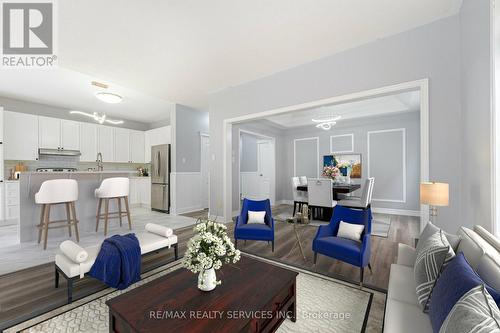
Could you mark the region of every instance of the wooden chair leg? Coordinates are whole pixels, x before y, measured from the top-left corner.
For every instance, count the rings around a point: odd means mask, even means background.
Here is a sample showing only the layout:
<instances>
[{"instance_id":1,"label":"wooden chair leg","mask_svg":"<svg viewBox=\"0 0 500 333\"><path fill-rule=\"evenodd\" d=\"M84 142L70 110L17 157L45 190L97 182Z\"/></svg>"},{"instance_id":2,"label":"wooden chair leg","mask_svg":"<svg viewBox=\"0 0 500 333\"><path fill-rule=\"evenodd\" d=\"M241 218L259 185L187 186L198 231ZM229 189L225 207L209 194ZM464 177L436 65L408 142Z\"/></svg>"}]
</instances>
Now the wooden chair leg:
<instances>
[{"instance_id":1,"label":"wooden chair leg","mask_svg":"<svg viewBox=\"0 0 500 333\"><path fill-rule=\"evenodd\" d=\"M124 198L126 210L129 227L129 231L130 230L132 229L130 213L128 198L128 196L125 196Z\"/></svg>"},{"instance_id":2,"label":"wooden chair leg","mask_svg":"<svg viewBox=\"0 0 500 333\"><path fill-rule=\"evenodd\" d=\"M109 199L107 198L103 200L105 200L105 210L104 214L105 214L104 220L105 218L104 229L104 235L106 238L107 234L108 224L109 206Z\"/></svg>"},{"instance_id":3,"label":"wooden chair leg","mask_svg":"<svg viewBox=\"0 0 500 333\"><path fill-rule=\"evenodd\" d=\"M318 263L317 262L317 252L314 252L314 264Z\"/></svg>"},{"instance_id":4,"label":"wooden chair leg","mask_svg":"<svg viewBox=\"0 0 500 333\"><path fill-rule=\"evenodd\" d=\"M68 202L66 203L65 203L67 219L69 235L70 239L72 237L71 226L71 220L70 207L70 203Z\"/></svg>"},{"instance_id":5,"label":"wooden chair leg","mask_svg":"<svg viewBox=\"0 0 500 333\"><path fill-rule=\"evenodd\" d=\"M71 202L70 204L72 212L73 217L73 221L75 230L75 234L77 242L79 242L79 236L78 225L78 221L76 213L75 202Z\"/></svg>"},{"instance_id":6,"label":"wooden chair leg","mask_svg":"<svg viewBox=\"0 0 500 333\"><path fill-rule=\"evenodd\" d=\"M96 219L96 232L98 232L99 223L100 219L101 212L102 200L104 199L100 198L98 202L98 205Z\"/></svg>"},{"instance_id":7,"label":"wooden chair leg","mask_svg":"<svg viewBox=\"0 0 500 333\"><path fill-rule=\"evenodd\" d=\"M372 273L373 275L372 270L371 265L372 264L368 263L368 267L371 275Z\"/></svg>"},{"instance_id":8,"label":"wooden chair leg","mask_svg":"<svg viewBox=\"0 0 500 333\"><path fill-rule=\"evenodd\" d=\"M43 204L41 209L40 222L39 227L38 240L38 244L40 244L42 235L43 228L44 222L44 216L46 208L46 206L47 205Z\"/></svg>"},{"instance_id":9,"label":"wooden chair leg","mask_svg":"<svg viewBox=\"0 0 500 333\"><path fill-rule=\"evenodd\" d=\"M122 214L121 203L121 199L119 196L117 199L116 197L118 204L118 213L119 217L120 227L122 227Z\"/></svg>"},{"instance_id":10,"label":"wooden chair leg","mask_svg":"<svg viewBox=\"0 0 500 333\"><path fill-rule=\"evenodd\" d=\"M360 285L361 289L363 287L363 283L364 269L362 266L360 269Z\"/></svg>"},{"instance_id":11,"label":"wooden chair leg","mask_svg":"<svg viewBox=\"0 0 500 333\"><path fill-rule=\"evenodd\" d=\"M294 200L293 211L292 217L294 217L296 212L296 208L297 202L295 201Z\"/></svg>"},{"instance_id":12,"label":"wooden chair leg","mask_svg":"<svg viewBox=\"0 0 500 333\"><path fill-rule=\"evenodd\" d=\"M44 242L43 249L46 250L47 244L48 232L48 228L50 216L50 209L51 205L47 203L44 215L44 222L43 226L44 238Z\"/></svg>"}]
</instances>

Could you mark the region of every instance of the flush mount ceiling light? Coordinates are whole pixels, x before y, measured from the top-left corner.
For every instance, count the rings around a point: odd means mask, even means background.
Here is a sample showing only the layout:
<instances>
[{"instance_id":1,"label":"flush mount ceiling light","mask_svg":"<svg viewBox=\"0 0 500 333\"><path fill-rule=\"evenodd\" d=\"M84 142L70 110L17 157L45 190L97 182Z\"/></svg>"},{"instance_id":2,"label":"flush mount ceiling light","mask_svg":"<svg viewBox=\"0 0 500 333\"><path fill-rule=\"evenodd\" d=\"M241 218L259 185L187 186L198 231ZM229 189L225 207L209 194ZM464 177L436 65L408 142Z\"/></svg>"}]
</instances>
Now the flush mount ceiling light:
<instances>
[{"instance_id":1,"label":"flush mount ceiling light","mask_svg":"<svg viewBox=\"0 0 500 333\"><path fill-rule=\"evenodd\" d=\"M106 103L114 104L122 102L123 98L119 95L113 93L105 92L97 92L95 95L98 99Z\"/></svg>"},{"instance_id":2,"label":"flush mount ceiling light","mask_svg":"<svg viewBox=\"0 0 500 333\"><path fill-rule=\"evenodd\" d=\"M91 113L84 112L80 111L73 110L69 112L71 113L69 114L77 114L85 116L92 118L97 122L101 124L105 122L116 125L121 124L125 123L124 122L123 120L117 120L107 119L105 114L101 115L95 112Z\"/></svg>"},{"instance_id":3,"label":"flush mount ceiling light","mask_svg":"<svg viewBox=\"0 0 500 333\"><path fill-rule=\"evenodd\" d=\"M106 103L114 104L122 102L123 98L123 97L117 94L105 91L105 90L109 88L110 87L106 84L100 82L94 81L92 81L91 84L92 85L99 88L104 89L104 91L99 91L95 93L95 96L100 100Z\"/></svg>"},{"instance_id":4,"label":"flush mount ceiling light","mask_svg":"<svg viewBox=\"0 0 500 333\"><path fill-rule=\"evenodd\" d=\"M335 124L336 126L336 121L340 119L342 117L339 115L331 115L327 116L321 116L313 118L312 121L315 123L317 123L316 128L319 128L325 130L330 130Z\"/></svg>"}]
</instances>

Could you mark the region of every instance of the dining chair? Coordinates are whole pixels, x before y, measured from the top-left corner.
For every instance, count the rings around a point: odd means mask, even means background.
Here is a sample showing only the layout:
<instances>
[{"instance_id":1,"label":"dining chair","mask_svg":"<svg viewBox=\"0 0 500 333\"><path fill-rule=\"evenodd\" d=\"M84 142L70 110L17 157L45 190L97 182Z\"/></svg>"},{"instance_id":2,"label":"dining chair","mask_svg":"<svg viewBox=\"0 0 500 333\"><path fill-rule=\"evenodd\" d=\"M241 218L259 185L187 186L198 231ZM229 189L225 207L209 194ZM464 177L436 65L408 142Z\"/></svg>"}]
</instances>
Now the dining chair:
<instances>
[{"instance_id":1,"label":"dining chair","mask_svg":"<svg viewBox=\"0 0 500 333\"><path fill-rule=\"evenodd\" d=\"M368 208L371 203L371 199L373 191L374 182L374 178L370 177L365 180L365 185L364 185L361 197L347 197L339 201L339 205L346 207L365 209Z\"/></svg>"},{"instance_id":2,"label":"dining chair","mask_svg":"<svg viewBox=\"0 0 500 333\"><path fill-rule=\"evenodd\" d=\"M292 180L292 191L294 203L293 212L293 216L295 216L297 206L299 207L298 208L299 213L302 209L303 204L308 204L308 193L303 191L300 191L296 188L301 185L302 185L299 177L292 177L291 182Z\"/></svg>"},{"instance_id":3,"label":"dining chair","mask_svg":"<svg viewBox=\"0 0 500 333\"><path fill-rule=\"evenodd\" d=\"M333 191L332 189L333 183L331 179L326 179L312 178L308 180L308 197L309 207L312 209L313 213L319 208L327 208L331 209L335 207L338 203L333 198Z\"/></svg>"}]
</instances>

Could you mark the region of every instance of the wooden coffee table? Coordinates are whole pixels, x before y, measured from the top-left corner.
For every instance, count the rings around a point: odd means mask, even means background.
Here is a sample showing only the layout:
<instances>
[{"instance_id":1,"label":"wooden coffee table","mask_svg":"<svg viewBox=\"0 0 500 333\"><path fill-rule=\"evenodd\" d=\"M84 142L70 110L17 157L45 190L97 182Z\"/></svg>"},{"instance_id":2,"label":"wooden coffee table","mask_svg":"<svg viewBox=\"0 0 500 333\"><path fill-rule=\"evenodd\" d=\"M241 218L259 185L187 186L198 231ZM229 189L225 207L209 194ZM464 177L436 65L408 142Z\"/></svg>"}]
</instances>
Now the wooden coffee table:
<instances>
[{"instance_id":1,"label":"wooden coffee table","mask_svg":"<svg viewBox=\"0 0 500 333\"><path fill-rule=\"evenodd\" d=\"M197 287L197 276L183 267L106 302L109 308L109 332L260 332L274 332L287 317L296 322L296 272L243 256L237 264L227 265L217 272L217 277L223 283L210 292L200 291Z\"/></svg>"}]
</instances>

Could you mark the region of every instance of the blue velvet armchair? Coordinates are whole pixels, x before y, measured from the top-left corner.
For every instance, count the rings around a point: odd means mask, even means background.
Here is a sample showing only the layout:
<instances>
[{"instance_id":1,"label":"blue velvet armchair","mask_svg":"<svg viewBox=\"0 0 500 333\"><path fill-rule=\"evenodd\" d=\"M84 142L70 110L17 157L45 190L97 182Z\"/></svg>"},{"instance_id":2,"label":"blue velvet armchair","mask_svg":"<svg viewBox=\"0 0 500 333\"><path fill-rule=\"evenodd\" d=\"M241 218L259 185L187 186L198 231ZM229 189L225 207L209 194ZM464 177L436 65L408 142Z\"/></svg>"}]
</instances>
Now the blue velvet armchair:
<instances>
[{"instance_id":1,"label":"blue velvet armchair","mask_svg":"<svg viewBox=\"0 0 500 333\"><path fill-rule=\"evenodd\" d=\"M364 269L367 265L371 273L370 256L370 248L371 222L372 218L371 209L355 209L337 205L335 208L329 225L320 226L313 241L314 263L316 264L318 253L331 257L358 267L360 267L360 286L362 286ZM340 221L356 224L361 224L365 226L360 242L348 239L337 237Z\"/></svg>"},{"instance_id":2,"label":"blue velvet armchair","mask_svg":"<svg viewBox=\"0 0 500 333\"><path fill-rule=\"evenodd\" d=\"M235 246L237 247L238 240L255 240L272 242L272 250L274 253L274 221L272 216L270 200L255 201L247 199L244 199L241 212L236 221L234 230ZM265 220L265 224L253 224L255 223L248 224L248 211L266 211Z\"/></svg>"}]
</instances>

